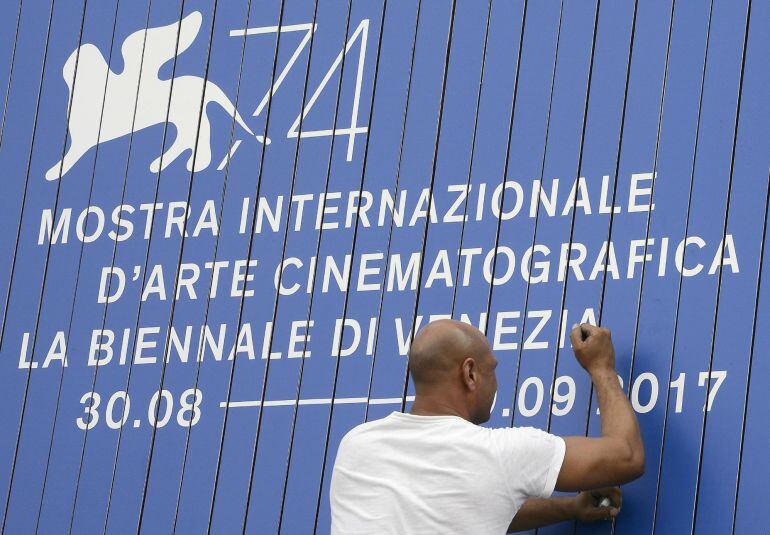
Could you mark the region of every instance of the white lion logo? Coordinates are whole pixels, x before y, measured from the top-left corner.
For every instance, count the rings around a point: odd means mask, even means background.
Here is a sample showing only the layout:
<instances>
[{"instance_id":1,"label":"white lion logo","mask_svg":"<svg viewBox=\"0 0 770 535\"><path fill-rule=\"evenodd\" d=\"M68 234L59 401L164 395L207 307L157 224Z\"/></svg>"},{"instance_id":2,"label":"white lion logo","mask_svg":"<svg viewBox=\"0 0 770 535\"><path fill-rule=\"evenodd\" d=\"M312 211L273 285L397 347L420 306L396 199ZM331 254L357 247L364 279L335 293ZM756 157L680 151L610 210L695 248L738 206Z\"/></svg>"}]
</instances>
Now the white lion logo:
<instances>
[{"instance_id":1,"label":"white lion logo","mask_svg":"<svg viewBox=\"0 0 770 535\"><path fill-rule=\"evenodd\" d=\"M187 161L187 170L202 171L211 162L210 125L205 108L211 102L217 103L250 134L254 135L226 95L216 84L195 76L182 76L167 80L159 79L159 69L167 62L188 48L197 36L203 16L197 11L191 13L178 22L166 26L134 32L124 40L121 50L125 65L121 73L113 72L96 46L83 44L70 55L63 68L63 77L68 86L71 108L68 128L71 141L64 158L46 172L46 180L55 180L67 173L86 152L100 143L118 138L139 130L168 121L176 127L176 138L166 152L151 163L150 170L154 173L164 169L189 148L191 154ZM72 91L77 63L77 91ZM270 140L256 135L257 141L269 144ZM197 135L199 135L197 154L193 157ZM203 96L203 113L199 110ZM132 108L137 101L135 117ZM103 102L103 114L99 105Z\"/></svg>"}]
</instances>

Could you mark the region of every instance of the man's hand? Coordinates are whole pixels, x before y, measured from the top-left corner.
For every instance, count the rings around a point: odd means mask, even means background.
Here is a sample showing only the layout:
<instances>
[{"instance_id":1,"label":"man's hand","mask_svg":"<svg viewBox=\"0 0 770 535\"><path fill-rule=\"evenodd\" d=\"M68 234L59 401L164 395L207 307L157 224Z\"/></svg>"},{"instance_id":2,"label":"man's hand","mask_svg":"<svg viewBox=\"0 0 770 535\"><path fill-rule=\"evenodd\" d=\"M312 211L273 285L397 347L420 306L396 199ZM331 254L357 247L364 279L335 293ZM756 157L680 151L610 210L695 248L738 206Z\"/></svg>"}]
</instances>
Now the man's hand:
<instances>
[{"instance_id":1,"label":"man's hand","mask_svg":"<svg viewBox=\"0 0 770 535\"><path fill-rule=\"evenodd\" d=\"M546 498L531 498L526 500L515 516L508 529L508 533L526 531L564 521L577 520L585 522L592 522L614 518L620 511L622 500L620 488L616 487L609 487L589 491L585 491L573 496L561 496ZM604 507L599 505L601 501L605 497L610 500L610 506Z\"/></svg>"},{"instance_id":2,"label":"man's hand","mask_svg":"<svg viewBox=\"0 0 770 535\"><path fill-rule=\"evenodd\" d=\"M575 354L582 367L590 374L607 371L615 372L615 355L609 329L584 324L574 326L570 333L570 337Z\"/></svg>"},{"instance_id":3,"label":"man's hand","mask_svg":"<svg viewBox=\"0 0 770 535\"><path fill-rule=\"evenodd\" d=\"M617 516L622 505L622 495L619 487L609 487L588 491L583 491L574 497L575 518L583 522L593 522L603 520L609 520ZM610 502L610 506L602 507L600 504L603 498L608 498Z\"/></svg>"}]
</instances>

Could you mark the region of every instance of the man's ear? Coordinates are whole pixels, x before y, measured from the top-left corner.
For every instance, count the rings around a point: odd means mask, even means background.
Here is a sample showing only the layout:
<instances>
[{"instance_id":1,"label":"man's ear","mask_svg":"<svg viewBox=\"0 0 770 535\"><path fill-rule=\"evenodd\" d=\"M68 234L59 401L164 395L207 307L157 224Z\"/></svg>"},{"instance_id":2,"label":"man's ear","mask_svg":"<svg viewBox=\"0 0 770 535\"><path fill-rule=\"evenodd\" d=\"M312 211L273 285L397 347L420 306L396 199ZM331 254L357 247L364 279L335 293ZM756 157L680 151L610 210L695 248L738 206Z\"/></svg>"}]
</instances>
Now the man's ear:
<instances>
[{"instance_id":1,"label":"man's ear","mask_svg":"<svg viewBox=\"0 0 770 535\"><path fill-rule=\"evenodd\" d=\"M478 370L474 359L470 357L466 357L462 363L462 375L463 381L466 387L471 391L475 391L477 387L477 376Z\"/></svg>"}]
</instances>

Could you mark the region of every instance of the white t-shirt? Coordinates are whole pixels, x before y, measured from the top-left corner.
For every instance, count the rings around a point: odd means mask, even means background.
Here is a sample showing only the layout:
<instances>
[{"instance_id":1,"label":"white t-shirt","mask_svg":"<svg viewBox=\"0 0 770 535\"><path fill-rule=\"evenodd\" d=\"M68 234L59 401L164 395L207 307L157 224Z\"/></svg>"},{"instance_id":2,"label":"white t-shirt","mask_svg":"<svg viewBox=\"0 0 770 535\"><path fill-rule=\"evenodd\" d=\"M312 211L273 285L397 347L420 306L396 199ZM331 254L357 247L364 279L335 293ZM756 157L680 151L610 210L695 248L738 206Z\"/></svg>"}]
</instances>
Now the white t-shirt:
<instances>
[{"instance_id":1,"label":"white t-shirt","mask_svg":"<svg viewBox=\"0 0 770 535\"><path fill-rule=\"evenodd\" d=\"M394 412L387 417L357 426L344 437L339 447L331 481L330 498L333 535L366 534L503 534L527 497L548 497L552 494L565 454L564 439L531 427L489 429L475 425L457 416L423 416Z\"/></svg>"}]
</instances>

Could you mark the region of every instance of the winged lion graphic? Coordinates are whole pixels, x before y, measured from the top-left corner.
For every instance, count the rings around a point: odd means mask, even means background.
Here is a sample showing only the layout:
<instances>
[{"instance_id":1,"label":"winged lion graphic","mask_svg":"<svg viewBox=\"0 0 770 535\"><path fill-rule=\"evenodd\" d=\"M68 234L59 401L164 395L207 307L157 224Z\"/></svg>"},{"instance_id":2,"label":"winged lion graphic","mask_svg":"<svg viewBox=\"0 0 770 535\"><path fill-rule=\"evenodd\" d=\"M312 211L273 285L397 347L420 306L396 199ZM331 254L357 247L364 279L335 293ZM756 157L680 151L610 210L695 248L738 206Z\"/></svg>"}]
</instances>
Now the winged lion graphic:
<instances>
[{"instance_id":1,"label":"winged lion graphic","mask_svg":"<svg viewBox=\"0 0 770 535\"><path fill-rule=\"evenodd\" d=\"M68 172L84 154L97 145L167 121L175 126L176 136L171 146L150 164L150 170L154 173L164 169L186 151L191 151L186 166L189 171L202 171L211 163L211 130L206 111L207 104L216 103L235 119L242 128L262 143L269 144L270 140L254 134L224 92L216 84L201 77L185 75L166 80L159 78L159 71L163 65L190 47L200 30L202 19L200 12L195 11L184 17L181 21L164 26L136 31L127 37L120 48L125 65L121 72L112 71L98 48L91 44L84 44L72 52L63 68L63 76L69 90L70 115L68 125L70 144L62 160L49 169L45 176L47 180L56 180ZM197 134L198 138L197 155L194 155ZM98 104L103 102L103 111ZM202 114L200 107L203 98Z\"/></svg>"}]
</instances>

